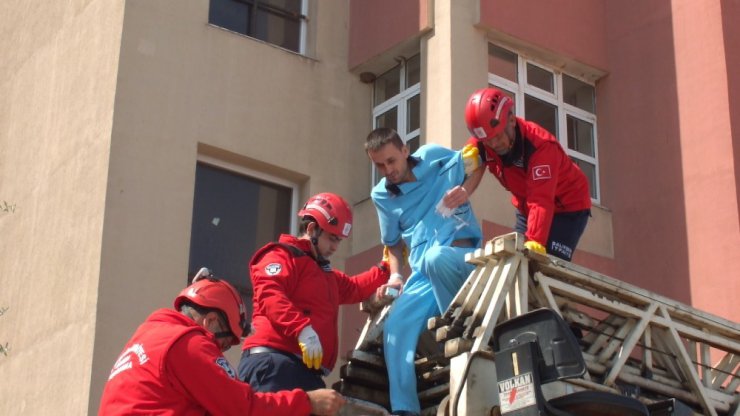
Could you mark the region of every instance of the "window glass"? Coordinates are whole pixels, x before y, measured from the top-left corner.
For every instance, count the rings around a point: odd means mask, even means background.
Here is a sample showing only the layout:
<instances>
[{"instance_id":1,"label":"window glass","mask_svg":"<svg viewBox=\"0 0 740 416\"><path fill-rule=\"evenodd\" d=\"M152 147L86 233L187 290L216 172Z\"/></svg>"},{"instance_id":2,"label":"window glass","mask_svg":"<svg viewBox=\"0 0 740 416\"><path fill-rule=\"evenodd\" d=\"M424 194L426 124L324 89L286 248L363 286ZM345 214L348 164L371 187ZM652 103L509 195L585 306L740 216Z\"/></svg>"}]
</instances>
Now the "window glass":
<instances>
[{"instance_id":1,"label":"window glass","mask_svg":"<svg viewBox=\"0 0 740 416\"><path fill-rule=\"evenodd\" d=\"M596 169L594 164L575 158L571 158L579 167L584 173L588 180L589 184L589 189L591 198L596 199L597 195L595 191L596 189Z\"/></svg>"},{"instance_id":2,"label":"window glass","mask_svg":"<svg viewBox=\"0 0 740 416\"><path fill-rule=\"evenodd\" d=\"M406 66L406 86L409 87L416 84L420 83L420 55L418 54L408 59Z\"/></svg>"},{"instance_id":3,"label":"window glass","mask_svg":"<svg viewBox=\"0 0 740 416\"><path fill-rule=\"evenodd\" d=\"M280 15L275 14L268 10L258 9L255 21L255 28L252 36L256 38L287 49L297 51L299 47L300 37L300 21L287 19Z\"/></svg>"},{"instance_id":4,"label":"window glass","mask_svg":"<svg viewBox=\"0 0 740 416\"><path fill-rule=\"evenodd\" d=\"M210 0L209 7L209 23L301 53L302 41L305 37L306 17L302 12L305 0Z\"/></svg>"},{"instance_id":5,"label":"window glass","mask_svg":"<svg viewBox=\"0 0 740 416\"><path fill-rule=\"evenodd\" d=\"M567 118L568 148L579 152L589 156L595 156L593 134L593 125L590 123L568 115Z\"/></svg>"},{"instance_id":6,"label":"window glass","mask_svg":"<svg viewBox=\"0 0 740 416\"><path fill-rule=\"evenodd\" d=\"M233 0L211 0L209 11L209 23L243 34L247 34L247 25L250 20L249 17L250 8L245 3L241 3Z\"/></svg>"},{"instance_id":7,"label":"window glass","mask_svg":"<svg viewBox=\"0 0 740 416\"><path fill-rule=\"evenodd\" d=\"M271 6L275 8L275 12L280 12L280 11L292 14L297 17L301 12L302 0L260 0L259 3L264 3L264 7L268 8Z\"/></svg>"},{"instance_id":8,"label":"window glass","mask_svg":"<svg viewBox=\"0 0 740 416\"><path fill-rule=\"evenodd\" d=\"M420 95L416 95L407 100L407 121L406 134L410 133L420 128Z\"/></svg>"},{"instance_id":9,"label":"window glass","mask_svg":"<svg viewBox=\"0 0 740 416\"><path fill-rule=\"evenodd\" d=\"M489 70L488 81L490 85L499 89L514 98L516 114L540 125L555 136L564 150L575 160L589 178L591 195L597 204L600 199L598 145L598 132L596 112L596 90L594 85L570 75L562 73L560 67L549 67L541 62L535 63L511 50L489 43Z\"/></svg>"},{"instance_id":10,"label":"window glass","mask_svg":"<svg viewBox=\"0 0 740 416\"><path fill-rule=\"evenodd\" d=\"M552 104L528 95L525 95L525 118L538 124L554 135L557 135L557 107Z\"/></svg>"},{"instance_id":11,"label":"window glass","mask_svg":"<svg viewBox=\"0 0 740 416\"><path fill-rule=\"evenodd\" d=\"M383 113L376 117L375 122L375 126L376 128L380 127L384 127L396 129L398 122L397 108L394 107L384 113Z\"/></svg>"},{"instance_id":12,"label":"window glass","mask_svg":"<svg viewBox=\"0 0 740 416\"><path fill-rule=\"evenodd\" d=\"M417 136L412 139L410 139L406 141L406 145L409 147L410 153L414 153L420 146L420 140L419 136Z\"/></svg>"},{"instance_id":13,"label":"window glass","mask_svg":"<svg viewBox=\"0 0 740 416\"><path fill-rule=\"evenodd\" d=\"M421 100L420 83L420 54L415 55L403 61L397 66L386 72L377 78L374 83L374 89L373 128L385 127L394 129L412 152L418 149L421 143L420 134L420 104ZM372 178L372 186L380 180L374 165L371 164Z\"/></svg>"},{"instance_id":14,"label":"window glass","mask_svg":"<svg viewBox=\"0 0 740 416\"><path fill-rule=\"evenodd\" d=\"M529 63L527 65L527 80L528 84L539 88L550 93L554 93L554 77L553 73L545 70L539 67Z\"/></svg>"},{"instance_id":15,"label":"window glass","mask_svg":"<svg viewBox=\"0 0 740 416\"><path fill-rule=\"evenodd\" d=\"M374 86L374 104L377 105L387 100L396 95L400 92L400 82L401 66L399 65L378 77L375 81Z\"/></svg>"},{"instance_id":16,"label":"window glass","mask_svg":"<svg viewBox=\"0 0 740 416\"><path fill-rule=\"evenodd\" d=\"M490 72L514 82L518 82L518 59L516 54L507 50L492 44L489 44L488 53L488 67Z\"/></svg>"},{"instance_id":17,"label":"window glass","mask_svg":"<svg viewBox=\"0 0 740 416\"><path fill-rule=\"evenodd\" d=\"M290 233L292 192L290 188L263 181L199 162L196 166L196 172L188 274L192 278L201 267L208 267L218 277L228 281L238 289L251 309L251 300L252 290L248 267L248 261L257 249L271 241L275 241L281 233Z\"/></svg>"},{"instance_id":18,"label":"window glass","mask_svg":"<svg viewBox=\"0 0 740 416\"><path fill-rule=\"evenodd\" d=\"M594 87L574 78L564 74L563 77L563 96L564 102L577 107L583 110L593 113L595 108L594 99Z\"/></svg>"}]
</instances>

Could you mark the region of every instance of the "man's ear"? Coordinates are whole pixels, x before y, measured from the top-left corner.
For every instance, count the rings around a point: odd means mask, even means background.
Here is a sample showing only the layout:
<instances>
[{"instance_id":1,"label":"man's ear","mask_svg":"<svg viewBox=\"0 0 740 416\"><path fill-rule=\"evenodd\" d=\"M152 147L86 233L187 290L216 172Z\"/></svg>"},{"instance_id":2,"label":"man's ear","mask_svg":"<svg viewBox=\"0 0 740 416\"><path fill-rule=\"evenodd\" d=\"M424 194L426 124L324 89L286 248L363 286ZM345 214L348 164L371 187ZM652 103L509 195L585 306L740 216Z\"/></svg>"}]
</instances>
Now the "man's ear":
<instances>
[{"instance_id":1,"label":"man's ear","mask_svg":"<svg viewBox=\"0 0 740 416\"><path fill-rule=\"evenodd\" d=\"M403 158L406 159L409 157L410 153L410 148L407 146L409 145L404 144L401 149Z\"/></svg>"},{"instance_id":2,"label":"man's ear","mask_svg":"<svg viewBox=\"0 0 740 416\"><path fill-rule=\"evenodd\" d=\"M208 322L209 324L208 314L193 313L191 317L198 325L208 330Z\"/></svg>"},{"instance_id":3,"label":"man's ear","mask_svg":"<svg viewBox=\"0 0 740 416\"><path fill-rule=\"evenodd\" d=\"M217 313L213 311L208 311L205 315L201 315L203 322L204 327L209 328L207 327L215 321L218 322L218 317Z\"/></svg>"},{"instance_id":4,"label":"man's ear","mask_svg":"<svg viewBox=\"0 0 740 416\"><path fill-rule=\"evenodd\" d=\"M318 223L314 221L312 221L307 224L306 230L306 234L309 236L313 237L318 230Z\"/></svg>"}]
</instances>

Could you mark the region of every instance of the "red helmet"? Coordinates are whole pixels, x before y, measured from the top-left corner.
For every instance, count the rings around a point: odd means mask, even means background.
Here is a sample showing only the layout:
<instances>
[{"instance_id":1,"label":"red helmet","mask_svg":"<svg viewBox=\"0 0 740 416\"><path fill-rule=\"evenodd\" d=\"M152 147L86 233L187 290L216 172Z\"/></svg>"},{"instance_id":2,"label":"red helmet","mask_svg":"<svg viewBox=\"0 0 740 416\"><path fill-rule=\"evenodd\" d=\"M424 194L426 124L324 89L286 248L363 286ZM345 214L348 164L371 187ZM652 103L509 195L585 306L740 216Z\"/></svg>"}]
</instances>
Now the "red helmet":
<instances>
[{"instance_id":1,"label":"red helmet","mask_svg":"<svg viewBox=\"0 0 740 416\"><path fill-rule=\"evenodd\" d=\"M337 236L348 237L350 233L352 225L352 212L350 207L345 200L333 193L320 193L309 198L303 208L298 212L298 216L302 218L308 216L314 219L322 229Z\"/></svg>"},{"instance_id":2,"label":"red helmet","mask_svg":"<svg viewBox=\"0 0 740 416\"><path fill-rule=\"evenodd\" d=\"M479 140L485 140L493 138L502 132L506 125L508 115L514 104L512 98L506 95L498 89L489 87L477 91L472 94L467 102L465 110L465 118L468 129L473 136Z\"/></svg>"},{"instance_id":3,"label":"red helmet","mask_svg":"<svg viewBox=\"0 0 740 416\"><path fill-rule=\"evenodd\" d=\"M183 302L187 300L203 308L217 309L223 313L227 319L227 323L234 338L232 345L236 345L240 343L240 338L247 335L249 324L246 309L241 296L228 282L211 277L210 273L207 268L202 268L193 279L192 284L181 291L174 301L174 305L175 309L179 310Z\"/></svg>"}]
</instances>

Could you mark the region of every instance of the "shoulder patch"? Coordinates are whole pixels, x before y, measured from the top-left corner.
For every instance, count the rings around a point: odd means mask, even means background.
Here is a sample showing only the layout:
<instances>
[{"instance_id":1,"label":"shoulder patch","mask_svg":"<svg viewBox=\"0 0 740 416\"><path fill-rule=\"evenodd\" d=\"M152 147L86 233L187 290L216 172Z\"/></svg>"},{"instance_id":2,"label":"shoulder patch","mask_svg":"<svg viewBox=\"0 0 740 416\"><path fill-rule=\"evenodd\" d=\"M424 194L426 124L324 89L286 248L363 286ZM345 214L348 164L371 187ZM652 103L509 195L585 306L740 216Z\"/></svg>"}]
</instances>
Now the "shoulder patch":
<instances>
[{"instance_id":1,"label":"shoulder patch","mask_svg":"<svg viewBox=\"0 0 740 416\"><path fill-rule=\"evenodd\" d=\"M279 263L270 263L264 269L267 274L272 276L277 274L281 272L282 270L282 265Z\"/></svg>"},{"instance_id":2,"label":"shoulder patch","mask_svg":"<svg viewBox=\"0 0 740 416\"><path fill-rule=\"evenodd\" d=\"M232 379L236 379L236 373L227 360L223 357L220 357L216 359L216 364L224 370Z\"/></svg>"},{"instance_id":3,"label":"shoulder patch","mask_svg":"<svg viewBox=\"0 0 740 416\"><path fill-rule=\"evenodd\" d=\"M537 180L550 179L551 177L550 165L540 165L532 168L532 169L533 180Z\"/></svg>"}]
</instances>

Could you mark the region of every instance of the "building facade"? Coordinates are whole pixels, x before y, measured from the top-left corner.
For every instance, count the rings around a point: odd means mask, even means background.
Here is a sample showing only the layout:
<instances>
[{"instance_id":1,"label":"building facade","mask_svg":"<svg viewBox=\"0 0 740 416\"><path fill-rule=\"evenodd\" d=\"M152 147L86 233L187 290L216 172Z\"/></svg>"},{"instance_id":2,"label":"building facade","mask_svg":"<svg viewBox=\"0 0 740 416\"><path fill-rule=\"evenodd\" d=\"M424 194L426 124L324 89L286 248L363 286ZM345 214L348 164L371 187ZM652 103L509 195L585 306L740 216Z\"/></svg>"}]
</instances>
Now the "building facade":
<instances>
[{"instance_id":1,"label":"building facade","mask_svg":"<svg viewBox=\"0 0 740 416\"><path fill-rule=\"evenodd\" d=\"M740 29L738 0L595 1L591 0L304 0L282 1L230 0L80 0L72 2L10 1L0 7L5 36L0 37L0 250L0 344L8 353L0 355L0 414L95 414L111 366L134 329L154 309L168 306L198 268L206 265L251 296L245 265L254 250L283 232L295 232L295 211L314 193L328 191L342 195L354 206L354 232L332 259L334 266L354 273L378 261L380 252L377 218L368 194L377 176L362 149L365 136L374 126L394 126L412 148L428 142L458 148L469 138L462 116L465 100L475 89L494 84L514 97L517 115L536 120L556 134L570 155L590 177L594 209L574 262L737 322L740 314L735 298L740 291L740 185ZM510 231L514 217L508 194L487 174L472 200L487 238ZM351 349L364 317L354 306L342 308L342 349ZM229 351L229 360L238 361L239 351Z\"/></svg>"}]
</instances>

